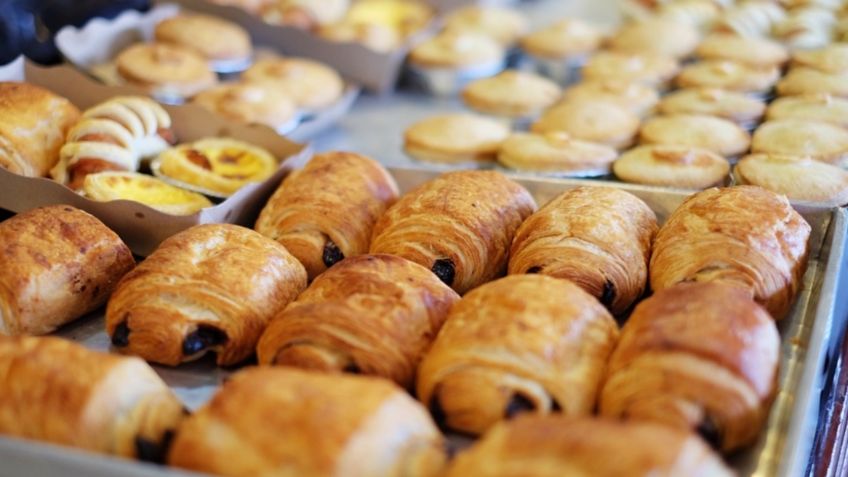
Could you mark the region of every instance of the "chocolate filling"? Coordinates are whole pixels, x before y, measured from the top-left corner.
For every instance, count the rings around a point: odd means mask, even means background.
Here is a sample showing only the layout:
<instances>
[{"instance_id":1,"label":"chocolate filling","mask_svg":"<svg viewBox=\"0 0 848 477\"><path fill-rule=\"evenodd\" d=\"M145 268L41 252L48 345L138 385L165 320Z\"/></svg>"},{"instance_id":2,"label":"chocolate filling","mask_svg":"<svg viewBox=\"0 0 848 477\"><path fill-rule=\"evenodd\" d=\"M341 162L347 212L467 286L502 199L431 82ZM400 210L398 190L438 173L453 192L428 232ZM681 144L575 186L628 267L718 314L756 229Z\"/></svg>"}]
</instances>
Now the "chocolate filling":
<instances>
[{"instance_id":1,"label":"chocolate filling","mask_svg":"<svg viewBox=\"0 0 848 477\"><path fill-rule=\"evenodd\" d=\"M175 433L171 430L166 430L163 435L161 441L157 443L148 439L139 436L135 438L135 442L136 455L139 460L160 464L164 464L169 449L172 443Z\"/></svg>"},{"instance_id":2,"label":"chocolate filling","mask_svg":"<svg viewBox=\"0 0 848 477\"><path fill-rule=\"evenodd\" d=\"M601 303L606 307L610 307L615 300L617 291L615 285L611 281L607 279L604 284L603 290L600 299Z\"/></svg>"},{"instance_id":3,"label":"chocolate filling","mask_svg":"<svg viewBox=\"0 0 848 477\"><path fill-rule=\"evenodd\" d=\"M713 419L707 414L698 425L695 430L706 442L716 449L720 449L722 440L721 431Z\"/></svg>"},{"instance_id":4,"label":"chocolate filling","mask_svg":"<svg viewBox=\"0 0 848 477\"><path fill-rule=\"evenodd\" d=\"M447 416L444 410L441 405L437 394L434 395L430 402L429 409L435 423L440 427L444 427L446 422Z\"/></svg>"},{"instance_id":5,"label":"chocolate filling","mask_svg":"<svg viewBox=\"0 0 848 477\"><path fill-rule=\"evenodd\" d=\"M520 393L515 393L505 408L504 415L507 418L512 418L521 413L534 411L536 408L535 403Z\"/></svg>"},{"instance_id":6,"label":"chocolate filling","mask_svg":"<svg viewBox=\"0 0 848 477\"><path fill-rule=\"evenodd\" d=\"M541 272L542 271L542 267L540 266L534 266L526 270L527 275L528 274L537 274Z\"/></svg>"},{"instance_id":7,"label":"chocolate filling","mask_svg":"<svg viewBox=\"0 0 848 477\"><path fill-rule=\"evenodd\" d=\"M555 399L551 399L551 412L561 412L562 408L560 404Z\"/></svg>"},{"instance_id":8,"label":"chocolate filling","mask_svg":"<svg viewBox=\"0 0 848 477\"><path fill-rule=\"evenodd\" d=\"M128 346L129 342L129 337L130 331L126 319L117 325L111 337L111 342L113 346L120 347L124 347Z\"/></svg>"},{"instance_id":9,"label":"chocolate filling","mask_svg":"<svg viewBox=\"0 0 848 477\"><path fill-rule=\"evenodd\" d=\"M226 343L227 337L225 333L221 330L212 326L200 325L196 330L185 337L183 344L183 354L187 356L196 354L210 347L220 345Z\"/></svg>"},{"instance_id":10,"label":"chocolate filling","mask_svg":"<svg viewBox=\"0 0 848 477\"><path fill-rule=\"evenodd\" d=\"M328 239L324 247L322 257L323 262L328 268L341 261L345 258L344 254L333 241Z\"/></svg>"},{"instance_id":11,"label":"chocolate filling","mask_svg":"<svg viewBox=\"0 0 848 477\"><path fill-rule=\"evenodd\" d=\"M434 263L431 269L436 276L444 283L451 287L455 278L455 266L451 259L437 259Z\"/></svg>"},{"instance_id":12,"label":"chocolate filling","mask_svg":"<svg viewBox=\"0 0 848 477\"><path fill-rule=\"evenodd\" d=\"M343 372L347 373L356 374L361 374L361 370L358 365L354 362L352 362L348 364L343 368Z\"/></svg>"}]
</instances>

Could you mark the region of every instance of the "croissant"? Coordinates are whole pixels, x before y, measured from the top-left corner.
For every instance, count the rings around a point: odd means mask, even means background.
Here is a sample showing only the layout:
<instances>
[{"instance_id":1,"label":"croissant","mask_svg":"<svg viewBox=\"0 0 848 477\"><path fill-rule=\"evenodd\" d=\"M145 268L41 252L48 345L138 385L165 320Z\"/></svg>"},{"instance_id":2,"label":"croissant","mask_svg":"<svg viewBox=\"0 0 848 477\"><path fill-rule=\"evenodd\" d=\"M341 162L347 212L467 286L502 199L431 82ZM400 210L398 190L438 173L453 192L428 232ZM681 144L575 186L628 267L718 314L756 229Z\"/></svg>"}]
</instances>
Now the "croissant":
<instances>
[{"instance_id":1,"label":"croissant","mask_svg":"<svg viewBox=\"0 0 848 477\"><path fill-rule=\"evenodd\" d=\"M196 471L234 477L263 475L294 476L431 477L439 473L445 461L442 437L425 409L400 388L385 380L358 376L337 376L306 372L291 368L264 368L241 371L228 380L210 402L181 424L168 457L170 465Z\"/></svg>"},{"instance_id":2,"label":"croissant","mask_svg":"<svg viewBox=\"0 0 848 477\"><path fill-rule=\"evenodd\" d=\"M606 363L618 337L618 328L611 316L595 299L571 282L540 275L513 275L484 285L470 292L452 308L445 325L419 368L417 388L420 401L429 405L433 414L449 428L471 434L480 434L502 419L524 412L548 413L559 412L569 415L587 415L592 413Z\"/></svg>"},{"instance_id":3,"label":"croissant","mask_svg":"<svg viewBox=\"0 0 848 477\"><path fill-rule=\"evenodd\" d=\"M135 264L131 251L114 232L88 213L66 205L56 205L30 210L0 223L0 317L0 335L45 334L102 306L123 275L133 268Z\"/></svg>"},{"instance_id":4,"label":"croissant","mask_svg":"<svg viewBox=\"0 0 848 477\"><path fill-rule=\"evenodd\" d=\"M152 368L140 359L94 352L70 341L52 337L0 337L0 424L0 433L103 453L161 462L164 456L164 449L185 413L183 406Z\"/></svg>"},{"instance_id":5,"label":"croissant","mask_svg":"<svg viewBox=\"0 0 848 477\"><path fill-rule=\"evenodd\" d=\"M692 196L675 210L657 234L650 263L650 281L653 291L662 290L682 281L720 281L734 283L750 289L755 299L778 320L786 315L792 304L805 270L811 226L791 206L785 197L755 186L738 186L730 188L709 189Z\"/></svg>"},{"instance_id":6,"label":"croissant","mask_svg":"<svg viewBox=\"0 0 848 477\"><path fill-rule=\"evenodd\" d=\"M281 243L306 267L310 281L343 258L368 253L373 226L387 208L398 198L397 185L389 173L376 161L361 155L343 152L331 152L314 156L304 169L289 176L277 190L263 209L255 226L256 231Z\"/></svg>"},{"instance_id":7,"label":"croissant","mask_svg":"<svg viewBox=\"0 0 848 477\"><path fill-rule=\"evenodd\" d=\"M517 232L510 251L509 274L539 273L559 278L569 279L597 298L615 314L622 314L643 294L647 281L651 244L658 228L655 214L643 201L629 193L615 188L590 186L576 188L562 193L525 221Z\"/></svg>"},{"instance_id":8,"label":"croissant","mask_svg":"<svg viewBox=\"0 0 848 477\"><path fill-rule=\"evenodd\" d=\"M92 173L104 171L134 171L138 170L141 159L157 155L170 147L174 140L170 116L158 103L151 99L139 96L118 96L85 111L80 121L68 132L65 145L61 149L59 162L51 172L52 178L76 190L82 188L85 176Z\"/></svg>"},{"instance_id":9,"label":"croissant","mask_svg":"<svg viewBox=\"0 0 848 477\"><path fill-rule=\"evenodd\" d=\"M106 329L113 345L121 351L141 356L148 361L174 366L200 357L211 351L217 352L217 363L222 366L237 364L252 355L259 338L268 322L306 287L306 273L302 266L279 244L243 227L225 224L209 224L192 227L166 240L132 272L125 276L108 302L106 313Z\"/></svg>"},{"instance_id":10,"label":"croissant","mask_svg":"<svg viewBox=\"0 0 848 477\"><path fill-rule=\"evenodd\" d=\"M529 415L498 425L468 450L459 454L452 462L444 477L506 477L520 475L539 477L590 476L595 477L648 476L679 477L731 477L735 475L712 450L696 436L679 430L649 423L625 423L603 419Z\"/></svg>"},{"instance_id":11,"label":"croissant","mask_svg":"<svg viewBox=\"0 0 848 477\"><path fill-rule=\"evenodd\" d=\"M452 304L459 300L459 296L424 267L399 257L387 255L365 255L346 259L318 277L311 286L269 324L258 345L259 363L295 366L326 371L343 371L375 375L390 379L411 389L419 361L442 325Z\"/></svg>"},{"instance_id":12,"label":"croissant","mask_svg":"<svg viewBox=\"0 0 848 477\"><path fill-rule=\"evenodd\" d=\"M600 396L599 407L602 415L637 420L651 420L678 428L695 430L716 447L727 452L746 446L755 440L767 416L775 388L781 341L776 327L768 312L752 300L746 289L723 283L683 283L658 292L638 305L622 330L621 339L609 362L609 371Z\"/></svg>"},{"instance_id":13,"label":"croissant","mask_svg":"<svg viewBox=\"0 0 848 477\"><path fill-rule=\"evenodd\" d=\"M445 283L461 294L504 273L507 265L507 254L514 235L522 221L535 211L535 201L528 191L499 172L491 171L460 171L447 173L421 185L405 195L382 216L374 228L370 252L398 255L429 268Z\"/></svg>"}]
</instances>

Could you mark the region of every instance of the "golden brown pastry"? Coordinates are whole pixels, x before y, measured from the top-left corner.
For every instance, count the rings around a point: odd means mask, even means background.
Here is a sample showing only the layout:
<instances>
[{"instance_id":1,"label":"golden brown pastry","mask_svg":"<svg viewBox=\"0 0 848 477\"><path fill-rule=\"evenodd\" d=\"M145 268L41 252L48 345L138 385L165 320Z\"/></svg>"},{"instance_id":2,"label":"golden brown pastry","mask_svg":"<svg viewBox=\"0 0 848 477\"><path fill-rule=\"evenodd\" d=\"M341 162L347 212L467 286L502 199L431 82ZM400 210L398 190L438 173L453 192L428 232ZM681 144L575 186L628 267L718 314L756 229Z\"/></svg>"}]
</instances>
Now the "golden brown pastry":
<instances>
[{"instance_id":1,"label":"golden brown pastry","mask_svg":"<svg viewBox=\"0 0 848 477\"><path fill-rule=\"evenodd\" d=\"M655 106L659 101L659 95L655 88L647 85L625 80L605 79L606 80L583 81L568 88L563 92L563 101L608 101L613 102L629 110L640 117L646 116Z\"/></svg>"},{"instance_id":2,"label":"golden brown pastry","mask_svg":"<svg viewBox=\"0 0 848 477\"><path fill-rule=\"evenodd\" d=\"M419 368L417 394L441 423L454 430L474 435L483 433L499 421L527 412L543 414L558 412L568 415L590 415L593 410L608 358L617 340L618 326L603 306L572 282L540 275L512 275L484 285L470 292L452 308L445 325Z\"/></svg>"},{"instance_id":3,"label":"golden brown pastry","mask_svg":"<svg viewBox=\"0 0 848 477\"><path fill-rule=\"evenodd\" d=\"M792 65L797 66L813 68L823 72L832 73L841 73L848 72L848 44L844 43L833 43L824 48L813 50L801 50L793 52L792 59Z\"/></svg>"},{"instance_id":4,"label":"golden brown pastry","mask_svg":"<svg viewBox=\"0 0 848 477\"><path fill-rule=\"evenodd\" d=\"M536 74L514 70L507 70L495 76L476 80L468 84L462 91L462 99L470 108L486 114L509 117L524 117L536 115L556 102L560 96L560 87L552 81Z\"/></svg>"},{"instance_id":5,"label":"golden brown pastry","mask_svg":"<svg viewBox=\"0 0 848 477\"><path fill-rule=\"evenodd\" d=\"M252 48L250 36L246 30L237 24L218 17L196 13L188 14L184 13L164 20L155 26L154 37L156 41L184 46L195 50L210 61L217 62L225 61L245 63L249 62L252 52Z\"/></svg>"},{"instance_id":6,"label":"golden brown pastry","mask_svg":"<svg viewBox=\"0 0 848 477\"><path fill-rule=\"evenodd\" d=\"M424 267L399 257L388 255L364 255L344 260L320 276L291 304L271 322L260 340L257 351L260 363L298 367L315 370L374 375L393 380L406 388L412 388L418 364L442 325L450 308L460 297Z\"/></svg>"},{"instance_id":7,"label":"golden brown pastry","mask_svg":"<svg viewBox=\"0 0 848 477\"><path fill-rule=\"evenodd\" d=\"M20 175L31 177L44 177L59 160L59 152L68 131L79 118L80 112L71 102L42 88L26 83L0 82L0 167Z\"/></svg>"},{"instance_id":8,"label":"golden brown pastry","mask_svg":"<svg viewBox=\"0 0 848 477\"><path fill-rule=\"evenodd\" d=\"M576 139L599 143L621 150L630 146L639 128L639 117L628 109L617 102L586 99L570 99L561 102L548 110L536 121L531 125L531 130L536 133L563 132Z\"/></svg>"},{"instance_id":9,"label":"golden brown pastry","mask_svg":"<svg viewBox=\"0 0 848 477\"><path fill-rule=\"evenodd\" d=\"M210 200L203 195L174 186L150 175L132 172L109 171L88 174L85 178L81 193L90 199L102 202L107 202L117 200L129 200L142 203L162 212L173 215L190 215L196 213L204 208L213 206Z\"/></svg>"},{"instance_id":10,"label":"golden brown pastry","mask_svg":"<svg viewBox=\"0 0 848 477\"><path fill-rule=\"evenodd\" d=\"M848 128L848 99L834 97L826 93L817 94L813 93L779 98L769 104L766 114L767 121L783 119L799 119L813 121L822 121L835 124L844 128Z\"/></svg>"},{"instance_id":11,"label":"golden brown pastry","mask_svg":"<svg viewBox=\"0 0 848 477\"><path fill-rule=\"evenodd\" d=\"M260 14L265 21L274 25L284 25L311 30L323 25L336 22L342 19L350 6L350 0L269 0L260 9Z\"/></svg>"},{"instance_id":12,"label":"golden brown pastry","mask_svg":"<svg viewBox=\"0 0 848 477\"><path fill-rule=\"evenodd\" d=\"M230 119L250 124L263 124L281 133L288 132L297 120L297 105L293 99L282 86L267 82L249 81L242 81L231 83L223 84L199 93L193 98L192 102Z\"/></svg>"},{"instance_id":13,"label":"golden brown pastry","mask_svg":"<svg viewBox=\"0 0 848 477\"><path fill-rule=\"evenodd\" d=\"M503 64L505 57L505 49L498 41L487 35L473 31L444 31L427 40L420 43L412 49L409 55L409 63L416 67L426 69L457 69L484 68L492 65L497 66Z\"/></svg>"},{"instance_id":14,"label":"golden brown pastry","mask_svg":"<svg viewBox=\"0 0 848 477\"><path fill-rule=\"evenodd\" d=\"M148 361L174 366L200 357L211 351L217 352L217 363L223 366L237 364L252 355L258 340L268 322L306 287L306 273L301 264L278 243L246 228L225 224L196 225L167 239L132 272L126 275L110 298L106 312L106 330L113 344L119 351L140 356Z\"/></svg>"},{"instance_id":15,"label":"golden brown pastry","mask_svg":"<svg viewBox=\"0 0 848 477\"><path fill-rule=\"evenodd\" d=\"M94 352L72 342L53 337L0 337L0 416L0 434L47 442L96 452L159 462L163 461L165 448L184 414L183 406L152 368L140 359Z\"/></svg>"},{"instance_id":16,"label":"golden brown pastry","mask_svg":"<svg viewBox=\"0 0 848 477\"><path fill-rule=\"evenodd\" d=\"M51 171L51 177L75 190L81 189L88 174L106 171L137 171L143 159L155 156L169 148L175 141L169 114L154 100L141 96L118 96L96 105L83 113L81 120L74 125L67 134L66 141L60 152L60 161Z\"/></svg>"},{"instance_id":17,"label":"golden brown pastry","mask_svg":"<svg viewBox=\"0 0 848 477\"><path fill-rule=\"evenodd\" d=\"M498 163L516 170L548 173L569 176L587 176L608 174L612 163L618 155L615 149L605 145L575 139L563 132L551 132L543 134L516 132L503 141L498 152Z\"/></svg>"},{"instance_id":18,"label":"golden brown pastry","mask_svg":"<svg viewBox=\"0 0 848 477\"><path fill-rule=\"evenodd\" d=\"M373 228L378 219L398 197L397 185L391 175L377 162L365 156L344 152L329 152L317 155L301 170L287 177L262 210L255 225L258 232L279 242L303 264L311 280L344 258L367 253Z\"/></svg>"},{"instance_id":19,"label":"golden brown pastry","mask_svg":"<svg viewBox=\"0 0 848 477\"><path fill-rule=\"evenodd\" d=\"M634 148L621 155L613 165L613 170L617 178L625 182L688 189L702 189L714 186L723 185L730 171L730 163L723 157L710 150L689 146L667 145L647 145Z\"/></svg>"},{"instance_id":20,"label":"golden brown pastry","mask_svg":"<svg viewBox=\"0 0 848 477\"><path fill-rule=\"evenodd\" d=\"M649 18L625 24L609 41L611 49L626 52L656 54L679 59L689 56L697 48L700 38L697 29L686 23L658 17L649 17Z\"/></svg>"},{"instance_id":21,"label":"golden brown pastry","mask_svg":"<svg viewBox=\"0 0 848 477\"><path fill-rule=\"evenodd\" d=\"M817 160L834 164L841 164L848 161L848 130L828 122L803 119L779 119L765 122L756 129L750 148L753 153L762 153L788 155L803 157L811 157Z\"/></svg>"},{"instance_id":22,"label":"golden brown pastry","mask_svg":"<svg viewBox=\"0 0 848 477\"><path fill-rule=\"evenodd\" d=\"M368 377L323 375L289 368L252 368L238 373L228 380L210 402L181 424L168 457L168 463L174 466L223 476L244 477L260 475L304 476L433 477L440 472L446 459L443 438L424 408L401 389L388 381Z\"/></svg>"},{"instance_id":23,"label":"golden brown pastry","mask_svg":"<svg viewBox=\"0 0 848 477\"><path fill-rule=\"evenodd\" d=\"M783 66L789 59L789 54L786 48L779 43L765 38L750 37L727 33L714 33L703 40L699 45L695 53L700 59L711 60L727 60L739 62L758 67Z\"/></svg>"},{"instance_id":24,"label":"golden brown pastry","mask_svg":"<svg viewBox=\"0 0 848 477\"><path fill-rule=\"evenodd\" d=\"M518 230L510 250L509 274L537 273L571 280L599 300L615 314L624 313L642 294L646 285L651 244L657 229L657 220L653 211L642 201L628 192L608 187L591 186L572 189L556 197L525 221Z\"/></svg>"},{"instance_id":25,"label":"golden brown pastry","mask_svg":"<svg viewBox=\"0 0 848 477\"><path fill-rule=\"evenodd\" d=\"M217 78L204 57L192 49L168 43L140 43L129 47L120 53L115 60L118 73L128 83L144 89L150 93L157 96L186 98L217 84Z\"/></svg>"},{"instance_id":26,"label":"golden brown pastry","mask_svg":"<svg viewBox=\"0 0 848 477\"><path fill-rule=\"evenodd\" d=\"M485 162L494 160L500 144L510 135L510 127L502 122L495 119L468 113L448 113L426 118L411 125L404 131L404 151L412 157L423 161L441 163L459 163L475 161Z\"/></svg>"},{"instance_id":27,"label":"golden brown pastry","mask_svg":"<svg viewBox=\"0 0 848 477\"><path fill-rule=\"evenodd\" d=\"M676 145L694 147L710 150L725 157L732 157L746 152L751 144L751 135L735 123L725 119L708 115L692 114L670 114L672 115L656 116L647 120L643 123L639 132L639 139L642 144Z\"/></svg>"},{"instance_id":28,"label":"golden brown pastry","mask_svg":"<svg viewBox=\"0 0 848 477\"><path fill-rule=\"evenodd\" d=\"M745 63L726 60L703 60L684 67L674 81L679 88L715 88L755 95L763 96L780 80L780 69L776 66L755 66Z\"/></svg>"},{"instance_id":29,"label":"golden brown pastry","mask_svg":"<svg viewBox=\"0 0 848 477\"><path fill-rule=\"evenodd\" d=\"M787 156L772 154L751 154L743 158L735 167L734 174L737 183L756 185L787 196L791 200L825 203L833 207L848 204L848 171L836 166L815 160L808 157Z\"/></svg>"},{"instance_id":30,"label":"golden brown pastry","mask_svg":"<svg viewBox=\"0 0 848 477\"><path fill-rule=\"evenodd\" d=\"M657 107L658 112L664 115L685 114L705 115L714 116L732 121L745 130L753 130L760 121L766 110L765 102L761 100L742 93L713 88L689 88L679 90L664 96Z\"/></svg>"},{"instance_id":31,"label":"golden brown pastry","mask_svg":"<svg viewBox=\"0 0 848 477\"><path fill-rule=\"evenodd\" d=\"M459 454L448 468L445 477L513 477L517 475L531 475L535 477L620 477L624 476L639 477L731 477L735 475L712 450L695 435L652 423L627 423L604 419L525 415L509 422L499 424L468 450Z\"/></svg>"},{"instance_id":32,"label":"golden brown pastry","mask_svg":"<svg viewBox=\"0 0 848 477\"><path fill-rule=\"evenodd\" d=\"M534 57L551 60L563 60L571 58L580 58L598 49L604 38L603 33L595 26L575 18L565 18L552 23L521 38L520 43L522 49Z\"/></svg>"},{"instance_id":33,"label":"golden brown pastry","mask_svg":"<svg viewBox=\"0 0 848 477\"><path fill-rule=\"evenodd\" d=\"M384 253L401 256L430 269L445 283L461 294L502 274L506 269L508 251L514 235L519 226L537 207L529 191L496 171L458 171L444 174L419 186L406 194L381 217L374 229L370 253Z\"/></svg>"},{"instance_id":34,"label":"golden brown pastry","mask_svg":"<svg viewBox=\"0 0 848 477\"><path fill-rule=\"evenodd\" d=\"M638 305L623 328L620 341L610 360L608 374L599 401L600 415L640 421L647 420L686 430L696 431L708 442L726 453L753 443L765 421L775 389L781 338L770 315L752 299L748 291L730 284L712 282L708 283L682 283L658 292Z\"/></svg>"},{"instance_id":35,"label":"golden brown pastry","mask_svg":"<svg viewBox=\"0 0 848 477\"><path fill-rule=\"evenodd\" d=\"M830 94L836 97L848 98L848 71L837 73L824 72L808 67L794 67L780 80L776 86L777 93L782 96L787 96L814 93L825 93Z\"/></svg>"},{"instance_id":36,"label":"golden brown pastry","mask_svg":"<svg viewBox=\"0 0 848 477\"><path fill-rule=\"evenodd\" d=\"M119 237L96 218L81 210L65 205L56 205L30 210L0 223L0 330L0 335L45 334L102 306L118 282L135 265L132 253Z\"/></svg>"},{"instance_id":37,"label":"golden brown pastry","mask_svg":"<svg viewBox=\"0 0 848 477\"><path fill-rule=\"evenodd\" d=\"M777 319L783 318L789 310L797 292L805 269L811 227L791 206L785 197L755 186L738 186L727 188L706 190L690 197L675 210L657 234L649 267L651 288L657 292L681 282L698 282L713 281L726 282L748 288L757 302L761 304Z\"/></svg>"},{"instance_id":38,"label":"golden brown pastry","mask_svg":"<svg viewBox=\"0 0 848 477\"><path fill-rule=\"evenodd\" d=\"M661 89L665 88L673 77L678 73L680 66L675 59L661 55L646 53L630 53L618 51L602 51L592 56L582 70L582 80L597 81L605 81L609 80L633 82L653 86Z\"/></svg>"},{"instance_id":39,"label":"golden brown pastry","mask_svg":"<svg viewBox=\"0 0 848 477\"><path fill-rule=\"evenodd\" d=\"M450 12L445 19L445 29L449 31L474 32L490 36L501 44L508 47L517 41L527 29L527 20L521 12L512 9L494 6L469 5Z\"/></svg>"},{"instance_id":40,"label":"golden brown pastry","mask_svg":"<svg viewBox=\"0 0 848 477\"><path fill-rule=\"evenodd\" d=\"M269 82L277 88L292 98L298 107L308 110L319 110L330 106L340 99L344 93L345 84L343 78L334 70L323 63L303 58L268 58L258 61L241 76L245 80L256 82Z\"/></svg>"}]
</instances>

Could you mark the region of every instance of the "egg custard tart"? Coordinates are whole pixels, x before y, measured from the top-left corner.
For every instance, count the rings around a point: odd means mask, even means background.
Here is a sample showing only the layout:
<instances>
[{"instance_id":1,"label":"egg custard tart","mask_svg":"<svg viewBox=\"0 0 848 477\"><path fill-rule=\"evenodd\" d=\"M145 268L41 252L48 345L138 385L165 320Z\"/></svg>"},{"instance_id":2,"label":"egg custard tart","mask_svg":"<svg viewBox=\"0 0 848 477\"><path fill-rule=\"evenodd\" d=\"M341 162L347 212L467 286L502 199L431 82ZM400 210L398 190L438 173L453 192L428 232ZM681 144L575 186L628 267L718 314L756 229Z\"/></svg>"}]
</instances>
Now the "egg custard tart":
<instances>
[{"instance_id":1,"label":"egg custard tart","mask_svg":"<svg viewBox=\"0 0 848 477\"><path fill-rule=\"evenodd\" d=\"M162 212L173 215L188 215L193 214L206 207L212 206L210 200L200 194L179 188L152 176L133 172L121 171L109 171L86 175L82 191L84 195L96 201L105 202L116 200L130 200L144 204Z\"/></svg>"}]
</instances>

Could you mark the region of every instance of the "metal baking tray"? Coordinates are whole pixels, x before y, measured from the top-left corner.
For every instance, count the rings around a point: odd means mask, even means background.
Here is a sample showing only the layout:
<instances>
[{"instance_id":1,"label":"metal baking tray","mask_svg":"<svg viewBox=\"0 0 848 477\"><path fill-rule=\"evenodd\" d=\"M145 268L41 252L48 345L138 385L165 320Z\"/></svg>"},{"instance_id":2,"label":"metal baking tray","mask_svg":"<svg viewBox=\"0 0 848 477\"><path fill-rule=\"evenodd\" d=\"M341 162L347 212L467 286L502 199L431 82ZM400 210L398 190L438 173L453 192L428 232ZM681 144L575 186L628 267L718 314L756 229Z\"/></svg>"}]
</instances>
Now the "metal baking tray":
<instances>
[{"instance_id":1,"label":"metal baking tray","mask_svg":"<svg viewBox=\"0 0 848 477\"><path fill-rule=\"evenodd\" d=\"M796 208L812 226L808 267L795 305L790 315L779 324L782 341L779 388L767 425L755 446L732 457L730 462L742 476L800 476L807 466L817 422L819 397L826 364L831 362L833 330L844 321L848 304L837 299L837 292L845 283L845 275L842 271L848 218L845 209L796 204ZM28 441L0 437L0 477L23 475L61 475L71 477L192 475L157 466L129 461ZM585 185L607 185L631 192L645 201L655 212L662 223L689 194L684 192L660 190L648 187L598 181L588 182L570 179L547 179L513 176L531 192L540 205L567 189ZM212 356L176 368L154 367L189 409L195 409L208 400L225 377L234 371L217 368ZM104 330L103 314L101 310L63 328L56 334L100 351L109 351L110 341ZM392 172L403 192L435 176L437 172L393 167ZM451 438L451 444L462 445L463 441Z\"/></svg>"}]
</instances>

